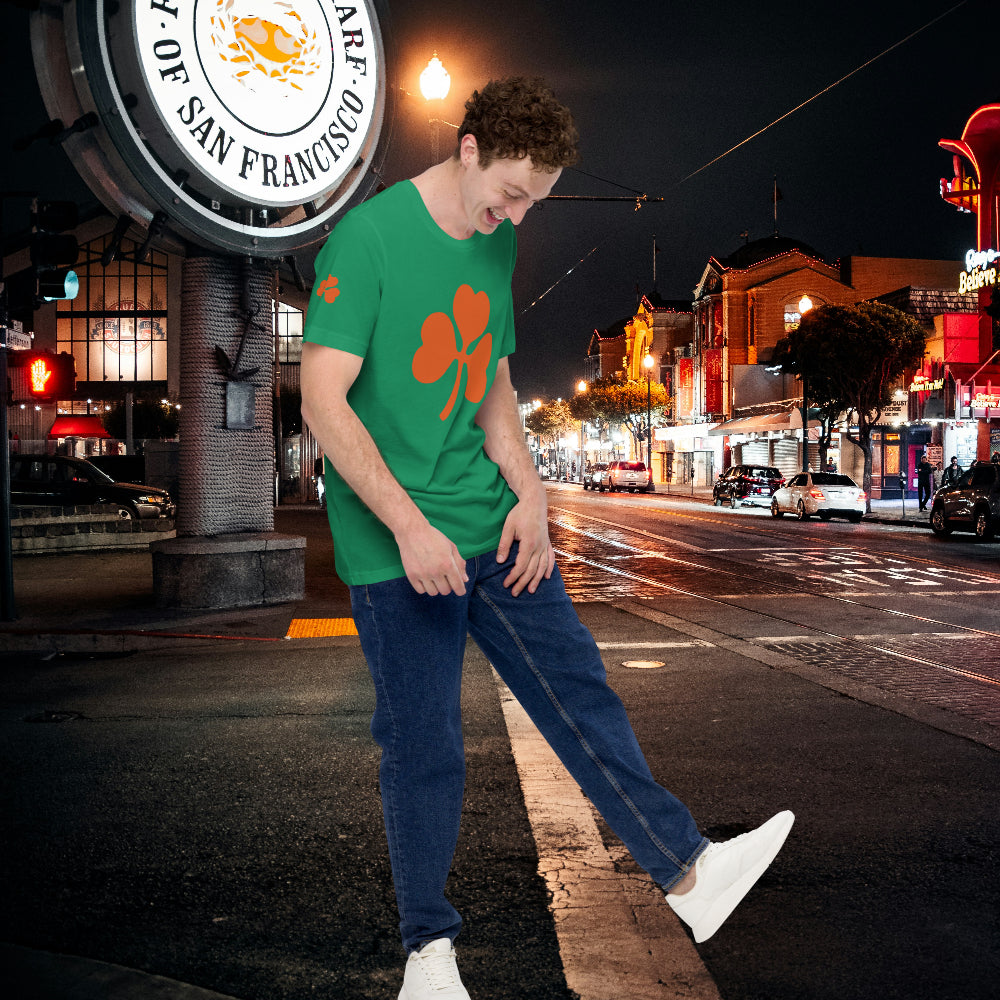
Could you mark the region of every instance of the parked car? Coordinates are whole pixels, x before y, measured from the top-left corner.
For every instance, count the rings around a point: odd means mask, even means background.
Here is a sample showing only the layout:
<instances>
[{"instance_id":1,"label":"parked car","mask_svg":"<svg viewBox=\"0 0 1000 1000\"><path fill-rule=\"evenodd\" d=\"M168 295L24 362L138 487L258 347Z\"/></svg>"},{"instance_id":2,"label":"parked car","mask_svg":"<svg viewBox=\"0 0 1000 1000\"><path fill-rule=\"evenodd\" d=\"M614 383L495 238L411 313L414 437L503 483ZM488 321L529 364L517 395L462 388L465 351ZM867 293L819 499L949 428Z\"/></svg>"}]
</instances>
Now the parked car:
<instances>
[{"instance_id":1,"label":"parked car","mask_svg":"<svg viewBox=\"0 0 1000 1000\"><path fill-rule=\"evenodd\" d=\"M935 493L932 502L930 522L933 531L940 537L945 537L954 530L973 532L978 540L991 541L1000 521L1000 465L989 463L980 463L967 470L956 482L942 487Z\"/></svg>"},{"instance_id":2,"label":"parked car","mask_svg":"<svg viewBox=\"0 0 1000 1000\"><path fill-rule=\"evenodd\" d=\"M110 503L117 504L121 518L140 518L173 517L177 508L167 491L144 485L117 482L89 461L63 456L16 454L10 458L10 495L12 505L33 506L71 506Z\"/></svg>"},{"instance_id":3,"label":"parked car","mask_svg":"<svg viewBox=\"0 0 1000 1000\"><path fill-rule=\"evenodd\" d=\"M651 489L650 475L644 462L617 461L610 463L598 487L602 492L605 487L611 492L618 490L639 491L645 492Z\"/></svg>"},{"instance_id":4,"label":"parked car","mask_svg":"<svg viewBox=\"0 0 1000 1000\"><path fill-rule=\"evenodd\" d=\"M848 475L835 473L816 472L797 474L785 485L775 491L770 504L772 516L779 518L786 512L795 514L800 521L818 515L821 520L828 521L834 516L843 517L854 523L860 522L866 510L867 495Z\"/></svg>"},{"instance_id":5,"label":"parked car","mask_svg":"<svg viewBox=\"0 0 1000 1000\"><path fill-rule=\"evenodd\" d=\"M596 463L586 470L583 477L583 489L594 489L598 488L608 467L607 463Z\"/></svg>"},{"instance_id":6,"label":"parked car","mask_svg":"<svg viewBox=\"0 0 1000 1000\"><path fill-rule=\"evenodd\" d=\"M742 504L767 506L776 489L785 482L778 468L755 465L736 465L720 475L713 488L713 502L717 507L728 501L733 509Z\"/></svg>"}]
</instances>

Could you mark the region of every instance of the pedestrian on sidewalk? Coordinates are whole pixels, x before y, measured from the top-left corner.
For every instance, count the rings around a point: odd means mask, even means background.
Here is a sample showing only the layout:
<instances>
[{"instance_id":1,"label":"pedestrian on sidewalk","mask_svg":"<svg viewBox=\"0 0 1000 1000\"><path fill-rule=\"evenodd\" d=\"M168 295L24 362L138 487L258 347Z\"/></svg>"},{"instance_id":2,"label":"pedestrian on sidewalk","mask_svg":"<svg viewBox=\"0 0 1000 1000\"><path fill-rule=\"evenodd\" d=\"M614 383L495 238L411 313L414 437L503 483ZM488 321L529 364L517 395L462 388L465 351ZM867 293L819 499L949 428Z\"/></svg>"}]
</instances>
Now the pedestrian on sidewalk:
<instances>
[{"instance_id":1,"label":"pedestrian on sidewalk","mask_svg":"<svg viewBox=\"0 0 1000 1000\"><path fill-rule=\"evenodd\" d=\"M926 506L932 495L933 467L928 458L925 452L921 456L917 471L918 475L918 493L919 511L926 511Z\"/></svg>"},{"instance_id":2,"label":"pedestrian on sidewalk","mask_svg":"<svg viewBox=\"0 0 1000 1000\"><path fill-rule=\"evenodd\" d=\"M963 470L959 464L956 455L950 459L949 465L943 470L942 481L943 485L950 485L955 482L961 477Z\"/></svg>"},{"instance_id":3,"label":"pedestrian on sidewalk","mask_svg":"<svg viewBox=\"0 0 1000 1000\"><path fill-rule=\"evenodd\" d=\"M306 323L301 372L302 413L328 459L326 494L338 573L351 588L352 610L377 693L371 731L382 749L380 788L406 961L400 1000L467 1000L452 948L462 920L443 892L457 842L465 771L460 712L461 673L466 637L470 633L571 773L636 859L666 891L668 901L700 943L716 931L779 852L794 818L786 811L736 840L713 844L701 835L687 807L653 779L618 696L608 687L599 650L573 609L560 577L548 535L546 495L525 444L507 359L515 348L511 284L516 248L515 228L575 160L577 135L570 113L540 80L515 78L491 82L469 99L454 154L413 179L396 184L345 215L316 260L317 281Z\"/></svg>"}]
</instances>

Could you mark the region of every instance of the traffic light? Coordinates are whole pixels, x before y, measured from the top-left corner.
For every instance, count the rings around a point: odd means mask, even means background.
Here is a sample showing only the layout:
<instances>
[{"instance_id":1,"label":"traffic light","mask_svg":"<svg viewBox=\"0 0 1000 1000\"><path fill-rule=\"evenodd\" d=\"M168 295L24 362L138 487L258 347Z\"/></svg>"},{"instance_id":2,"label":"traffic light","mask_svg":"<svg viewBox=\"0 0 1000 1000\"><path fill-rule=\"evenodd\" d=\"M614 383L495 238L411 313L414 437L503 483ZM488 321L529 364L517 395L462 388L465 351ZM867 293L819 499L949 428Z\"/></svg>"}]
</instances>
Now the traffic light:
<instances>
[{"instance_id":1,"label":"traffic light","mask_svg":"<svg viewBox=\"0 0 1000 1000\"><path fill-rule=\"evenodd\" d=\"M64 231L76 227L78 220L78 211L75 203L67 201L35 201L32 213L33 230L30 239L30 251L32 266L37 278L37 295L44 301L75 298L79 289L78 277L71 267L78 259L79 251L76 237Z\"/></svg>"},{"instance_id":2,"label":"traffic light","mask_svg":"<svg viewBox=\"0 0 1000 1000\"><path fill-rule=\"evenodd\" d=\"M11 403L50 402L73 398L76 386L75 362L72 355L67 353L55 354L49 351L33 350L12 350L8 356L8 367L11 389Z\"/></svg>"}]
</instances>

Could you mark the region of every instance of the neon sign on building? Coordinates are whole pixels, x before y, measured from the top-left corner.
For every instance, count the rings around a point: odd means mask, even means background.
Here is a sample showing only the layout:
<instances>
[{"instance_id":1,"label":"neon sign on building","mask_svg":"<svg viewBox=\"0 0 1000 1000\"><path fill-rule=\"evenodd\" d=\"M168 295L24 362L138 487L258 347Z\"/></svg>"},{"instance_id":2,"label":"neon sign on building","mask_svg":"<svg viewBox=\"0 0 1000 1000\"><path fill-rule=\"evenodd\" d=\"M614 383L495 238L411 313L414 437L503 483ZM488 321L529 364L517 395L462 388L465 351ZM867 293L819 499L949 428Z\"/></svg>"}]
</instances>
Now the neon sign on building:
<instances>
[{"instance_id":1,"label":"neon sign on building","mask_svg":"<svg viewBox=\"0 0 1000 1000\"><path fill-rule=\"evenodd\" d=\"M997 282L997 267L995 263L1000 257L1000 252L993 249L969 250L965 256L966 269L960 273L959 292L964 293L977 291L987 286L995 286Z\"/></svg>"}]
</instances>

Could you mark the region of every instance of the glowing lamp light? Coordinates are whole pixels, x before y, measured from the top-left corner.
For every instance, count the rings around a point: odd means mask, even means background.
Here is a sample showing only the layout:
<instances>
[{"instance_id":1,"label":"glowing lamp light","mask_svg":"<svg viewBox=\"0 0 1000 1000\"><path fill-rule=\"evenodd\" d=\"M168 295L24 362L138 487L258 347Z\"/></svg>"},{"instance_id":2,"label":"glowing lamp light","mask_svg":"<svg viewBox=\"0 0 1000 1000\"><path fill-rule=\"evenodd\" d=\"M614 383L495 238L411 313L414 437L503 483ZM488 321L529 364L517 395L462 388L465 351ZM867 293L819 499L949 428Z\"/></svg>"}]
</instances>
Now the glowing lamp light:
<instances>
[{"instance_id":1,"label":"glowing lamp light","mask_svg":"<svg viewBox=\"0 0 1000 1000\"><path fill-rule=\"evenodd\" d=\"M580 380L576 387L578 392L583 392L587 390L588 385L586 381Z\"/></svg>"},{"instance_id":2,"label":"glowing lamp light","mask_svg":"<svg viewBox=\"0 0 1000 1000\"><path fill-rule=\"evenodd\" d=\"M813 303L808 295L803 295L798 304L798 307L800 315L804 315L813 308Z\"/></svg>"},{"instance_id":3,"label":"glowing lamp light","mask_svg":"<svg viewBox=\"0 0 1000 1000\"><path fill-rule=\"evenodd\" d=\"M443 100L447 95L450 89L450 75L445 69L435 51L427 66L420 75L419 80L420 90L425 100Z\"/></svg>"},{"instance_id":4,"label":"glowing lamp light","mask_svg":"<svg viewBox=\"0 0 1000 1000\"><path fill-rule=\"evenodd\" d=\"M650 354L646 354L643 359L643 363L644 367L648 370L652 368L655 363L654 357Z\"/></svg>"}]
</instances>

